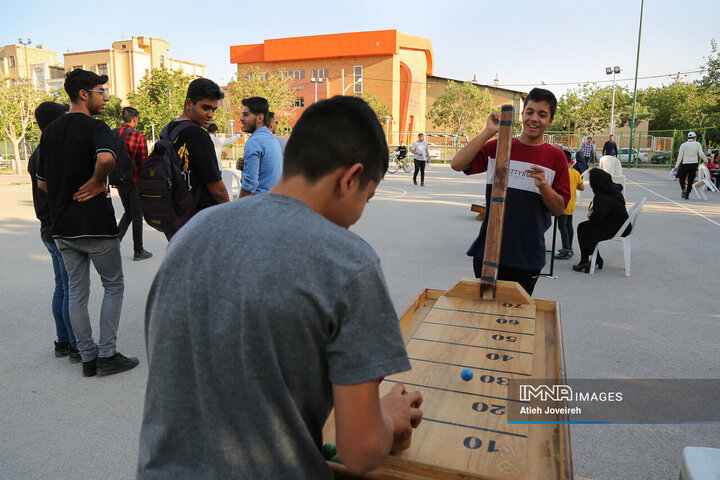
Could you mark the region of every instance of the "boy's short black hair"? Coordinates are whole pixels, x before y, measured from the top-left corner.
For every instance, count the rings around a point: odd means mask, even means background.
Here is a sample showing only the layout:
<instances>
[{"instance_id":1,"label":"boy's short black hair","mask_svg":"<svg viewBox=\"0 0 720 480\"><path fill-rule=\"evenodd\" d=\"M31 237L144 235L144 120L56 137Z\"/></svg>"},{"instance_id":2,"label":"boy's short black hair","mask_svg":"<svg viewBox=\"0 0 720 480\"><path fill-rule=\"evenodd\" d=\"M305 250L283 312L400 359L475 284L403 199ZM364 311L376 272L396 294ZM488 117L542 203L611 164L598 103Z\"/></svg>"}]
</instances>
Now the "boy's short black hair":
<instances>
[{"instance_id":1,"label":"boy's short black hair","mask_svg":"<svg viewBox=\"0 0 720 480\"><path fill-rule=\"evenodd\" d=\"M202 99L221 100L224 98L224 94L218 85L214 82L206 78L197 78L190 83L188 87L186 98L190 99L193 104L195 104Z\"/></svg>"},{"instance_id":2,"label":"boy's short black hair","mask_svg":"<svg viewBox=\"0 0 720 480\"><path fill-rule=\"evenodd\" d=\"M139 111L132 107L124 107L122 110L121 116L124 123L129 123L135 118L139 117Z\"/></svg>"},{"instance_id":3,"label":"boy's short black hair","mask_svg":"<svg viewBox=\"0 0 720 480\"><path fill-rule=\"evenodd\" d=\"M210 123L207 129L208 132L210 133L217 132L218 130L218 128L216 124L214 123Z\"/></svg>"},{"instance_id":4,"label":"boy's short black hair","mask_svg":"<svg viewBox=\"0 0 720 480\"><path fill-rule=\"evenodd\" d=\"M548 103L550 107L551 118L555 118L554 117L557 107L557 100L554 94L550 91L545 89L537 88L533 88L528 94L524 101L523 111L528 101L541 102L543 101Z\"/></svg>"},{"instance_id":5,"label":"boy's short black hair","mask_svg":"<svg viewBox=\"0 0 720 480\"><path fill-rule=\"evenodd\" d=\"M566 149L563 149L563 153L565 154L568 164L572 162L572 152Z\"/></svg>"},{"instance_id":6,"label":"boy's short black hair","mask_svg":"<svg viewBox=\"0 0 720 480\"><path fill-rule=\"evenodd\" d=\"M241 100L242 105L247 107L252 114L256 115L263 114L263 125L267 126L269 123L269 102L265 98L256 96L254 97L249 97Z\"/></svg>"},{"instance_id":7,"label":"boy's short black hair","mask_svg":"<svg viewBox=\"0 0 720 480\"><path fill-rule=\"evenodd\" d=\"M65 77L64 88L71 101L74 102L78 99L80 90L84 90L88 91L94 87L99 85L103 85L108 82L108 75L98 75L92 72L81 69L75 69L66 73Z\"/></svg>"},{"instance_id":8,"label":"boy's short black hair","mask_svg":"<svg viewBox=\"0 0 720 480\"><path fill-rule=\"evenodd\" d=\"M284 153L283 176L288 177L303 175L312 183L340 167L361 163L364 168L360 176L360 187L364 188L371 180L379 182L387 171L389 152L384 132L373 109L362 99L349 96L336 96L330 99L318 102L306 109L294 127Z\"/></svg>"},{"instance_id":9,"label":"boy's short black hair","mask_svg":"<svg viewBox=\"0 0 720 480\"><path fill-rule=\"evenodd\" d=\"M275 120L275 113L271 111L268 112L267 120L266 124L269 124L274 118Z\"/></svg>"},{"instance_id":10,"label":"boy's short black hair","mask_svg":"<svg viewBox=\"0 0 720 480\"><path fill-rule=\"evenodd\" d=\"M40 130L43 131L52 122L66 113L69 109L69 105L65 104L61 104L49 101L47 101L40 104L35 110L34 114Z\"/></svg>"}]
</instances>

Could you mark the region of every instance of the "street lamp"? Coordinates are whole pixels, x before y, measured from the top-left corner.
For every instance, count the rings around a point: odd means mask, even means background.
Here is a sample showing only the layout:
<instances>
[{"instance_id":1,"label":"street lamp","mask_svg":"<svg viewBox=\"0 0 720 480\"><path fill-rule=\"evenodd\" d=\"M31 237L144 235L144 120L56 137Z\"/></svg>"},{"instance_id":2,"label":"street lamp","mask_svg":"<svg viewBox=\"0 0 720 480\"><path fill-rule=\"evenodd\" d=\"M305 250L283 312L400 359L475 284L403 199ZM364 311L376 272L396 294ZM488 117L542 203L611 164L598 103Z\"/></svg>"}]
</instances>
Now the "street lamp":
<instances>
[{"instance_id":1,"label":"street lamp","mask_svg":"<svg viewBox=\"0 0 720 480\"><path fill-rule=\"evenodd\" d=\"M29 65L27 53L27 45L31 44L32 43L30 38L28 38L24 43L22 39L23 38L18 38L18 43L19 43L24 46L24 54L26 66L26 77L29 83L30 82Z\"/></svg>"},{"instance_id":2,"label":"street lamp","mask_svg":"<svg viewBox=\"0 0 720 480\"><path fill-rule=\"evenodd\" d=\"M232 117L229 121L231 132L231 136L235 135L234 134L234 120ZM235 150L236 142L233 142L232 147L232 151L233 159L236 159L236 155Z\"/></svg>"},{"instance_id":3,"label":"street lamp","mask_svg":"<svg viewBox=\"0 0 720 480\"><path fill-rule=\"evenodd\" d=\"M315 84L315 102L313 103L317 103L317 84L319 83L323 83L324 78L320 77L312 77L310 81L311 81L311 83Z\"/></svg>"},{"instance_id":4,"label":"street lamp","mask_svg":"<svg viewBox=\"0 0 720 480\"><path fill-rule=\"evenodd\" d=\"M389 142L390 125L390 121L392 117L391 115L387 115L385 116L386 122L386 142Z\"/></svg>"},{"instance_id":5,"label":"street lamp","mask_svg":"<svg viewBox=\"0 0 720 480\"><path fill-rule=\"evenodd\" d=\"M344 96L347 89L355 85L356 84L362 84L362 77L355 81L353 82L346 87L345 86L342 93Z\"/></svg>"},{"instance_id":6,"label":"street lamp","mask_svg":"<svg viewBox=\"0 0 720 480\"><path fill-rule=\"evenodd\" d=\"M621 72L620 66L615 66L613 67L606 67L606 74L608 75L613 74L613 92L611 112L610 135L614 135L614 116L615 94L616 88L615 75Z\"/></svg>"}]
</instances>

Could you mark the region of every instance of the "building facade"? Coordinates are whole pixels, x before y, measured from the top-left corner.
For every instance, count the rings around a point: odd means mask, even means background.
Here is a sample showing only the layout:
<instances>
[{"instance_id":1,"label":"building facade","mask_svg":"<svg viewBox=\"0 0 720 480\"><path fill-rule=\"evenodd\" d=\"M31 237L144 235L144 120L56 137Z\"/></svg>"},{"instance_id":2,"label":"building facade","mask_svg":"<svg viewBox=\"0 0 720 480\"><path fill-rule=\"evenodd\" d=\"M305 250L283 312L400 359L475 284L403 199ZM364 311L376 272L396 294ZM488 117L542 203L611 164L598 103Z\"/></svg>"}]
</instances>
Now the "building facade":
<instances>
[{"instance_id":1,"label":"building facade","mask_svg":"<svg viewBox=\"0 0 720 480\"><path fill-rule=\"evenodd\" d=\"M281 71L291 79L291 86L295 91L294 107L290 125L292 126L303 110L316 101L338 95L371 94L387 107L390 116L382 126L392 132L421 132L425 130L426 91L426 78L433 73L433 54L430 40L405 34L394 30L384 30L265 40L259 44L230 46L230 59L237 67L239 81L256 68L269 73Z\"/></svg>"},{"instance_id":2,"label":"building facade","mask_svg":"<svg viewBox=\"0 0 720 480\"><path fill-rule=\"evenodd\" d=\"M30 80L35 87L45 91L50 92L62 87L64 80L64 67L57 62L57 53L48 49L43 45L32 46L28 45L8 45L0 48L0 78L9 78L14 82L18 82Z\"/></svg>"},{"instance_id":3,"label":"building facade","mask_svg":"<svg viewBox=\"0 0 720 480\"><path fill-rule=\"evenodd\" d=\"M162 39L142 36L114 42L111 49L66 53L64 57L66 71L78 68L95 72L100 75L108 75L109 79L107 87L111 94L116 96L125 102L129 93L136 93L142 78L155 68L160 68L170 70L180 70L184 73L196 77L204 77L206 73L206 65L176 59L168 57L167 53L170 48L170 43Z\"/></svg>"}]
</instances>

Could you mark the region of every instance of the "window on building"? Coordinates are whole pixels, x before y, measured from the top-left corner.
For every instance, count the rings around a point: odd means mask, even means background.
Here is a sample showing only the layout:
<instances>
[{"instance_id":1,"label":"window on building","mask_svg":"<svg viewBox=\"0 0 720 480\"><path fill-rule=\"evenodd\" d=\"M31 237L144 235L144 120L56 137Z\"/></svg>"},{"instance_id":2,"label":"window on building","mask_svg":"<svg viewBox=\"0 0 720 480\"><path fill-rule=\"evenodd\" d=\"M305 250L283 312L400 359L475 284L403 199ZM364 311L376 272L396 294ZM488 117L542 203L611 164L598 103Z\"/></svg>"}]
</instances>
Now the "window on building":
<instances>
[{"instance_id":1,"label":"window on building","mask_svg":"<svg viewBox=\"0 0 720 480\"><path fill-rule=\"evenodd\" d=\"M249 74L245 74L244 79L245 77L245 81L249 81L253 80L256 76L256 74L254 73L247 73ZM263 78L266 82L268 80L270 75L268 71L263 74L263 73L260 74L262 79Z\"/></svg>"},{"instance_id":2,"label":"window on building","mask_svg":"<svg viewBox=\"0 0 720 480\"><path fill-rule=\"evenodd\" d=\"M38 89L45 89L45 73L43 68L33 68L33 82Z\"/></svg>"},{"instance_id":3,"label":"window on building","mask_svg":"<svg viewBox=\"0 0 720 480\"><path fill-rule=\"evenodd\" d=\"M15 61L15 57L13 56L8 56L9 66L10 67L15 67L16 63Z\"/></svg>"},{"instance_id":4,"label":"window on building","mask_svg":"<svg viewBox=\"0 0 720 480\"><path fill-rule=\"evenodd\" d=\"M295 97L294 100L293 106L297 108L305 107L304 106L304 97Z\"/></svg>"},{"instance_id":5,"label":"window on building","mask_svg":"<svg viewBox=\"0 0 720 480\"><path fill-rule=\"evenodd\" d=\"M288 78L290 78L294 80L300 79L304 79L305 77L305 71L303 70L289 70L287 71L283 71L283 75Z\"/></svg>"},{"instance_id":6,"label":"window on building","mask_svg":"<svg viewBox=\"0 0 720 480\"><path fill-rule=\"evenodd\" d=\"M324 69L313 69L312 72L312 77L317 78L328 78L328 69L326 68Z\"/></svg>"},{"instance_id":7,"label":"window on building","mask_svg":"<svg viewBox=\"0 0 720 480\"><path fill-rule=\"evenodd\" d=\"M98 75L108 75L108 65L106 64L98 64L97 67L97 71Z\"/></svg>"},{"instance_id":8,"label":"window on building","mask_svg":"<svg viewBox=\"0 0 720 480\"><path fill-rule=\"evenodd\" d=\"M363 66L353 66L354 76L354 90L353 88L354 93L359 94L363 93L363 82L362 78L363 72Z\"/></svg>"}]
</instances>

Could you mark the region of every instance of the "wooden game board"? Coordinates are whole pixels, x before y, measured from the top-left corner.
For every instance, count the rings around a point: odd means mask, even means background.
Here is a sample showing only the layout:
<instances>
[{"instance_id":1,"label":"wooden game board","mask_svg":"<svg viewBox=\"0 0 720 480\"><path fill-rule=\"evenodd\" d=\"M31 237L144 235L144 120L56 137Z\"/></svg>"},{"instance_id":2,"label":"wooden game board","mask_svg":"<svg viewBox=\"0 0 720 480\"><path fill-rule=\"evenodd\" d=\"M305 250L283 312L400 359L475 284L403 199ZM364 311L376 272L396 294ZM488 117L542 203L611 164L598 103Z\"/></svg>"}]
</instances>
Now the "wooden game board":
<instances>
[{"instance_id":1,"label":"wooden game board","mask_svg":"<svg viewBox=\"0 0 720 480\"><path fill-rule=\"evenodd\" d=\"M423 290L401 317L400 324L413 370L386 378L381 385L381 394L387 393L396 382L402 382L410 390L419 390L424 395L424 419L414 433L411 447L406 451L391 454L381 468L361 477L350 475L342 465L330 462L337 478L399 479L573 479L568 425L520 425L507 423L507 407L510 402L519 402L518 398L509 398L507 385L515 379L565 379L559 308L556 302L531 299L517 283L497 281L496 300L480 300L480 280L463 279L449 291ZM334 444L334 421L331 416L324 429L324 442ZM475 374L470 381L463 381L459 373L467 367Z\"/></svg>"}]
</instances>

